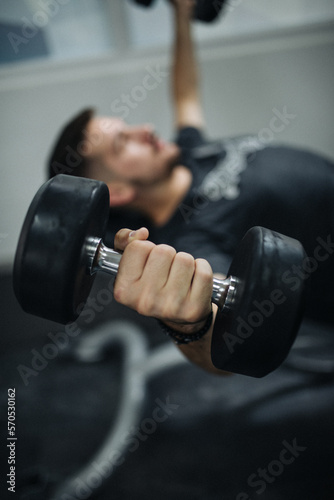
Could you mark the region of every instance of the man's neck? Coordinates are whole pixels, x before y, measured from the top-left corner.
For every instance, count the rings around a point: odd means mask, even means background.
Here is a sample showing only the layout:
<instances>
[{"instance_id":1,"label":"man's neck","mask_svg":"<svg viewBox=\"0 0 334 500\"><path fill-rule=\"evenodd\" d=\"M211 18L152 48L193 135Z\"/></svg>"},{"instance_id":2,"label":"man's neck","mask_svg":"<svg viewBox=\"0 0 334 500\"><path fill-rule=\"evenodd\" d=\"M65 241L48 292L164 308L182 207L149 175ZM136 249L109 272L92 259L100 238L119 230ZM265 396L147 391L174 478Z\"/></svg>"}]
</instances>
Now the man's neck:
<instances>
[{"instance_id":1,"label":"man's neck","mask_svg":"<svg viewBox=\"0 0 334 500\"><path fill-rule=\"evenodd\" d=\"M191 185L192 177L190 170L183 166L177 166L166 180L154 186L144 187L140 189L136 199L132 205L133 207L142 211L145 215L149 217L155 226L160 227L166 224L172 217L187 193Z\"/></svg>"}]
</instances>

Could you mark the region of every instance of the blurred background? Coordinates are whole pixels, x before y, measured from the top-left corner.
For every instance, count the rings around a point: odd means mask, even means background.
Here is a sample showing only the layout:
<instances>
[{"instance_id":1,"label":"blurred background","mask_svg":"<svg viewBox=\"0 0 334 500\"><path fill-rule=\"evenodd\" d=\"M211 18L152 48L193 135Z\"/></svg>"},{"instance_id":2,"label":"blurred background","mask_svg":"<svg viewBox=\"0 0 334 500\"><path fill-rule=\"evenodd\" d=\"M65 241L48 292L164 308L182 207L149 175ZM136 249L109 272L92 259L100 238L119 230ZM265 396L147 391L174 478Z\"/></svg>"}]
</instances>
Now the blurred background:
<instances>
[{"instance_id":1,"label":"blurred background","mask_svg":"<svg viewBox=\"0 0 334 500\"><path fill-rule=\"evenodd\" d=\"M333 332L320 325L304 324L299 342L283 367L261 380L240 376L221 378L204 373L178 357L178 352L158 329L155 322L119 306L111 299L110 277L98 276L91 294L97 308L89 307L77 323L78 335L69 336L63 326L22 313L13 294L11 272L18 236L28 207L39 186L46 180L46 161L61 126L85 106L94 106L99 114L119 116L131 124L151 122L165 139L173 137L173 118L169 98L169 70L172 35L171 11L166 0L158 0L147 10L128 0L0 0L0 157L0 309L1 327L0 378L1 428L0 471L8 471L7 452L5 445L8 387L16 388L17 420L17 497L21 500L44 500L72 474L78 493L65 499L82 498L137 500L247 500L257 498L265 500L334 499L333 446L334 391ZM252 133L265 142L290 144L310 149L334 160L334 0L281 0L275 3L264 0L227 0L222 14L214 24L193 23L208 134L212 139ZM85 464L95 464L92 458L106 440L110 428L124 420L127 436L141 431L122 465L116 466L100 487L98 477L77 474ZM290 466L278 461L282 449L295 449ZM128 412L126 394L133 393L138 406ZM270 480L261 480L257 472L261 467L271 470ZM142 367L132 374L135 390L129 390L129 366ZM271 129L273 117L282 116L280 131ZM117 413L122 402L126 413ZM152 87L145 85L149 74ZM314 332L319 342L314 345Z\"/></svg>"}]
</instances>

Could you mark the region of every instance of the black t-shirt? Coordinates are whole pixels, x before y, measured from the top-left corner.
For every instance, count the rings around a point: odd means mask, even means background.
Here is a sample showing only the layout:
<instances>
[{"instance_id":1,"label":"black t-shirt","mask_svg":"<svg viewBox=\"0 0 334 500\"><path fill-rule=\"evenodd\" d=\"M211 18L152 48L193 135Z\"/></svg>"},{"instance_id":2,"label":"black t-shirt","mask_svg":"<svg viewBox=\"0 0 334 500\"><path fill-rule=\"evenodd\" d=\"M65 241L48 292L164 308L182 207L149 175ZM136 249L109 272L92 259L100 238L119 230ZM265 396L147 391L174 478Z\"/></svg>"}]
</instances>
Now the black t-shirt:
<instances>
[{"instance_id":1,"label":"black t-shirt","mask_svg":"<svg viewBox=\"0 0 334 500\"><path fill-rule=\"evenodd\" d=\"M319 264L317 271L310 276L315 292L333 290L334 262L330 245L334 240L334 165L328 160L310 152L288 147L265 145L252 135L210 143L198 129L188 127L180 130L176 142L180 145L182 152L181 163L191 170L193 177L191 188L171 219L167 224L159 228L152 227L148 221L123 219L120 226L137 227L143 222L149 227L151 241L173 245L176 250L190 252L195 258L202 257L209 261L214 271L226 274L238 244L248 229L256 225L263 226L300 240L309 256L313 257L319 238L328 243L323 252L327 250L329 258ZM321 299L325 308L334 308L333 292Z\"/></svg>"},{"instance_id":2,"label":"black t-shirt","mask_svg":"<svg viewBox=\"0 0 334 500\"><path fill-rule=\"evenodd\" d=\"M281 146L265 146L256 137L248 136L226 140L219 143L207 143L198 129L186 128L180 131L177 140L183 151L182 162L191 169L193 176L192 186L187 195L170 221L163 227L153 231L152 236L156 241L169 243L179 250L188 251L196 257L207 258L215 271L226 273L230 262L238 243L249 228L256 225L260 225L301 240L308 253L315 249L317 237L325 238L334 231L334 165L324 158L309 152Z\"/></svg>"}]
</instances>

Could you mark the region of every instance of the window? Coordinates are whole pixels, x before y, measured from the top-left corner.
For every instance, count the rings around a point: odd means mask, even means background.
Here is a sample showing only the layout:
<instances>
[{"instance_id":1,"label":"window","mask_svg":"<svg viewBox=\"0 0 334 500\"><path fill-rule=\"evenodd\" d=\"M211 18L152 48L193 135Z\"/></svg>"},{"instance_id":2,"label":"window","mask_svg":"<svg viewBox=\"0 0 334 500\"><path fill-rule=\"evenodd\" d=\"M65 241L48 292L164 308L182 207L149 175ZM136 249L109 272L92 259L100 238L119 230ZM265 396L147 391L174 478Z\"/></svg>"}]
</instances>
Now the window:
<instances>
[{"instance_id":1,"label":"window","mask_svg":"<svg viewBox=\"0 0 334 500\"><path fill-rule=\"evenodd\" d=\"M200 40L211 40L228 39L271 31L275 31L291 27L297 27L334 20L334 0L278 0L280 2L264 0L225 0L225 4L220 16L215 22L209 25L196 22L196 34ZM150 16L147 16L147 9L131 5L131 1L125 2L128 21L130 26L131 42L132 47L148 48L154 46L168 44L171 38L170 8L166 0L155 0L150 10Z\"/></svg>"},{"instance_id":2,"label":"window","mask_svg":"<svg viewBox=\"0 0 334 500\"><path fill-rule=\"evenodd\" d=\"M0 64L17 63L21 61L32 59L66 60L103 55L107 53L122 54L131 50L154 49L163 47L170 44L172 25L171 21L172 17L168 0L155 0L150 8L145 8L127 0L19 0L0 0ZM196 22L196 35L200 40L217 41L270 32L334 20L334 0L282 0L275 2L264 0L225 0L223 11L218 20L209 26L203 23Z\"/></svg>"},{"instance_id":3,"label":"window","mask_svg":"<svg viewBox=\"0 0 334 500\"><path fill-rule=\"evenodd\" d=\"M1 63L13 63L29 59L44 58L55 60L70 59L97 55L113 49L112 31L109 22L109 12L107 8L107 2L100 0L23 0L17 3L10 0L1 0L0 9L0 30L1 40L0 57Z\"/></svg>"}]
</instances>

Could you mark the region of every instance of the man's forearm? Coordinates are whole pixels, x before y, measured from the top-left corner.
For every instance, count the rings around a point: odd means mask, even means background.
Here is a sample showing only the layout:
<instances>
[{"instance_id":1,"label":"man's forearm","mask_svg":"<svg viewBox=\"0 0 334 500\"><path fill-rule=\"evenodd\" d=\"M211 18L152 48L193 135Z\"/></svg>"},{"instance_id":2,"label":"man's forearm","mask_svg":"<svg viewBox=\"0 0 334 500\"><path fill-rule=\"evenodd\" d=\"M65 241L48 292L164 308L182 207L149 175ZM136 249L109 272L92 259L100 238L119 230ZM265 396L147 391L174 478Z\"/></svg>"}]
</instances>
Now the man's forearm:
<instances>
[{"instance_id":1,"label":"man's forearm","mask_svg":"<svg viewBox=\"0 0 334 500\"><path fill-rule=\"evenodd\" d=\"M176 118L177 123L183 125L188 122L187 124L202 125L202 116L200 102L199 81L195 51L192 34L191 17L192 9L188 8L191 2L186 0L179 0L179 2L175 1L174 16L174 27L175 33L174 40L172 70L172 96L175 104Z\"/></svg>"},{"instance_id":2,"label":"man's forearm","mask_svg":"<svg viewBox=\"0 0 334 500\"><path fill-rule=\"evenodd\" d=\"M192 94L198 94L198 77L191 30L191 22L186 16L181 14L176 8L175 10L175 33L174 50L173 73L173 91L175 100L179 100L187 97Z\"/></svg>"}]
</instances>

